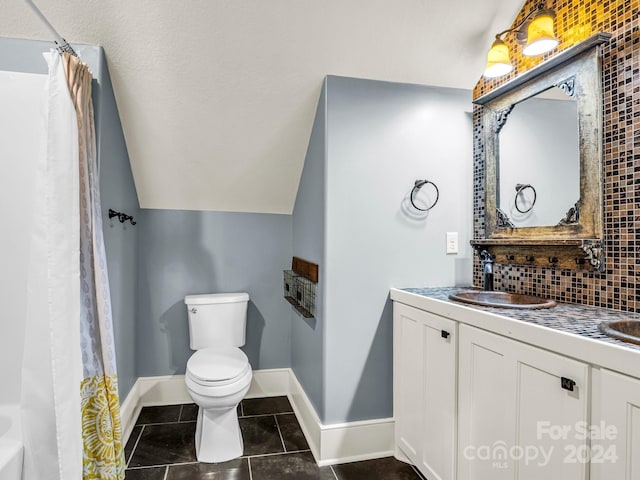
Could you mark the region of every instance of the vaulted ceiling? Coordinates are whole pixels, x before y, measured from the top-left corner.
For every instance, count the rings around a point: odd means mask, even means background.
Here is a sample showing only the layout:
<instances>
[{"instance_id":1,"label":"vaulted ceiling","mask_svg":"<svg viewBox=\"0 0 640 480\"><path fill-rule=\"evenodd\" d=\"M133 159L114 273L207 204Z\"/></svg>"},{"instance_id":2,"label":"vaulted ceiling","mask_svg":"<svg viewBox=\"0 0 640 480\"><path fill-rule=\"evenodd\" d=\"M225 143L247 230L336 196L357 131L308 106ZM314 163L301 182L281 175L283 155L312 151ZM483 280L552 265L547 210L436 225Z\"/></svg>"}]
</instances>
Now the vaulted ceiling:
<instances>
[{"instance_id":1,"label":"vaulted ceiling","mask_svg":"<svg viewBox=\"0 0 640 480\"><path fill-rule=\"evenodd\" d=\"M486 54L495 33L508 27L522 6L523 0L189 0L181 2L170 0L34 0L58 31L71 43L101 44L105 49L141 206L145 208L285 213L292 213L320 89L326 74L390 81L472 89L482 72ZM2 0L0 36L46 40L52 37L22 0Z\"/></svg>"}]
</instances>

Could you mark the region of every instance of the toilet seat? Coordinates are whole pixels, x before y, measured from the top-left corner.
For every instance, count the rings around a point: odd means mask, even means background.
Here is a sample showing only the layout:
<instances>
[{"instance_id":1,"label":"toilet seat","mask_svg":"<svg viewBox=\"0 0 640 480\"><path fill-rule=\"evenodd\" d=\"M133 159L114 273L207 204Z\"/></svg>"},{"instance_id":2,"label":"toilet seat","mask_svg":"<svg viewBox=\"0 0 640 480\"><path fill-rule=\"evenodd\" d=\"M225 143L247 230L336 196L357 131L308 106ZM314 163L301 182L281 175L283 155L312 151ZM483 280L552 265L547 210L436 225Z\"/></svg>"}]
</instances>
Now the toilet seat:
<instances>
[{"instance_id":1,"label":"toilet seat","mask_svg":"<svg viewBox=\"0 0 640 480\"><path fill-rule=\"evenodd\" d=\"M192 355L187 362L186 375L195 383L204 387L219 387L233 384L245 378L247 373L251 371L251 367L245 354L237 347L219 347L214 348L208 348L199 350Z\"/></svg>"}]
</instances>

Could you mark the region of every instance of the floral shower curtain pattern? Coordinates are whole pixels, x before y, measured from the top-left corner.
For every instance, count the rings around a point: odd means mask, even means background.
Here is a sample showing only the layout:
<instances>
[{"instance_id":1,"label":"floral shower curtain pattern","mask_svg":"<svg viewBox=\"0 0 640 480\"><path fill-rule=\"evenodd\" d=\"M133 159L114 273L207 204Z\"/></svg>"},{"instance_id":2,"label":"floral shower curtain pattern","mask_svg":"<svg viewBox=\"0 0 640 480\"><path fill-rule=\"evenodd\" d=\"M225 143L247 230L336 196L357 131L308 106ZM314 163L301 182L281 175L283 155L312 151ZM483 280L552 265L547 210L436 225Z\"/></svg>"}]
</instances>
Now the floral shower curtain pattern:
<instances>
[{"instance_id":1,"label":"floral shower curtain pattern","mask_svg":"<svg viewBox=\"0 0 640 480\"><path fill-rule=\"evenodd\" d=\"M83 479L118 480L124 479L125 466L121 432L115 351L110 295L102 226L93 106L91 95L92 75L88 67L77 58L65 53L62 58L68 86L77 115L79 155L80 265L80 344L82 356L83 379L80 386L81 400L83 455Z\"/></svg>"},{"instance_id":2,"label":"floral shower curtain pattern","mask_svg":"<svg viewBox=\"0 0 640 480\"><path fill-rule=\"evenodd\" d=\"M83 463L83 479L123 480L125 467L120 420L120 404L118 396L118 378L116 370L116 360L106 255L103 240L96 144L91 87L92 76L88 66L65 52L62 59L72 100L75 107L78 121L79 164L80 178L80 345L82 353L83 379L81 385L82 434L84 446Z\"/></svg>"}]
</instances>

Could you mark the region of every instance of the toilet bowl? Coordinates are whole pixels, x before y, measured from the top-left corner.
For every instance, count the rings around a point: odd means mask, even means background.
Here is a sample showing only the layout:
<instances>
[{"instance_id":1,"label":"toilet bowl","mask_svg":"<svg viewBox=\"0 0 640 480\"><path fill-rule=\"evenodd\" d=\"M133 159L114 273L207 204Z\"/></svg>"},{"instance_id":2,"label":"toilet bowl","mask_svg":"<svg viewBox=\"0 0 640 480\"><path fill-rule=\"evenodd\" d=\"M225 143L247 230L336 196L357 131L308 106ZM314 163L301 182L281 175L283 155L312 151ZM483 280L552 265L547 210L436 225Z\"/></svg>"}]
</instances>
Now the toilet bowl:
<instances>
[{"instance_id":1,"label":"toilet bowl","mask_svg":"<svg viewBox=\"0 0 640 480\"><path fill-rule=\"evenodd\" d=\"M188 313L190 346L195 352L188 360L185 375L185 381L188 392L195 403L199 406L195 442L197 459L202 462L218 463L237 458L243 454L243 443L237 415L237 406L249 390L252 377L251 367L245 354L238 348L245 344L247 310L249 295L243 291L239 293L220 293L189 295L184 298Z\"/></svg>"},{"instance_id":2,"label":"toilet bowl","mask_svg":"<svg viewBox=\"0 0 640 480\"><path fill-rule=\"evenodd\" d=\"M248 391L251 383L252 371L246 356L238 347L212 347L198 350L188 359L185 377L185 381L189 395L199 407L195 439L197 461L212 463L222 462L241 456L243 452L243 443L237 416L237 407Z\"/></svg>"}]
</instances>

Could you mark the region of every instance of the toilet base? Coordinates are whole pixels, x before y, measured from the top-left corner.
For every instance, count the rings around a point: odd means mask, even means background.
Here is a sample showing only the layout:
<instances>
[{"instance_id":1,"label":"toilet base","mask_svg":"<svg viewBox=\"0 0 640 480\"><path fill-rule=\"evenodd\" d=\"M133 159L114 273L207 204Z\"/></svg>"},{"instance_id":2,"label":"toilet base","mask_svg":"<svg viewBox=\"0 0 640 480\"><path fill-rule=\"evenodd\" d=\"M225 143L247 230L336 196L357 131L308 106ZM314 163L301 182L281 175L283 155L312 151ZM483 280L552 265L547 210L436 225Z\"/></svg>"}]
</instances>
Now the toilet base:
<instances>
[{"instance_id":1,"label":"toilet base","mask_svg":"<svg viewBox=\"0 0 640 480\"><path fill-rule=\"evenodd\" d=\"M212 387L204 386L194 382L187 371L185 378L188 393L199 408L195 436L196 456L198 461L208 463L217 463L226 461L243 456L243 440L237 416L237 406L247 393L250 387L252 376L250 367L235 383Z\"/></svg>"},{"instance_id":2,"label":"toilet base","mask_svg":"<svg viewBox=\"0 0 640 480\"><path fill-rule=\"evenodd\" d=\"M227 461L242 456L243 452L243 442L239 425L236 408L231 408L225 411L217 410L206 410L200 407L198 415L195 438L197 460L200 462L211 463L217 463Z\"/></svg>"}]
</instances>

